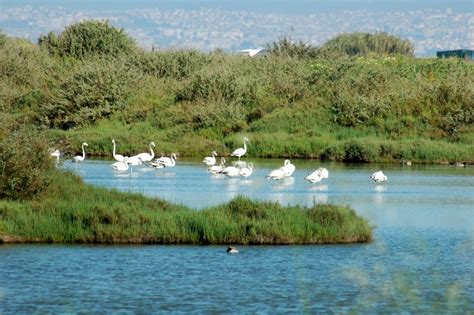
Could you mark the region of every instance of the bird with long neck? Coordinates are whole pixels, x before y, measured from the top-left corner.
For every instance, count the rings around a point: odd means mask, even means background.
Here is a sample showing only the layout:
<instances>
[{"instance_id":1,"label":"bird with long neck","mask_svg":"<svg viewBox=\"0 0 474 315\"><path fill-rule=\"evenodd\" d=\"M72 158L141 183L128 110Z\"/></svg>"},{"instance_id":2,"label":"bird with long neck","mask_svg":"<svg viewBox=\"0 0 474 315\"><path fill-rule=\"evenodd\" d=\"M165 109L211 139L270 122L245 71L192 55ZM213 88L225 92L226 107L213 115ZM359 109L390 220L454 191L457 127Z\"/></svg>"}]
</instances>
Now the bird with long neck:
<instances>
[{"instance_id":1,"label":"bird with long neck","mask_svg":"<svg viewBox=\"0 0 474 315\"><path fill-rule=\"evenodd\" d=\"M209 168L208 167L208 172L213 173L211 174L216 174L221 172L225 167L225 158L223 157L221 157L221 161L220 165L214 165Z\"/></svg>"},{"instance_id":2,"label":"bird with long neck","mask_svg":"<svg viewBox=\"0 0 474 315\"><path fill-rule=\"evenodd\" d=\"M235 150L231 153L231 156L237 156L240 162L240 158L244 155L246 154L247 148L246 142L250 140L249 139L245 137L243 143L244 141L244 146L243 148L239 148Z\"/></svg>"},{"instance_id":3,"label":"bird with long neck","mask_svg":"<svg viewBox=\"0 0 474 315\"><path fill-rule=\"evenodd\" d=\"M73 160L72 161L76 163L76 165L81 162L85 159L85 149L84 147L89 145L87 143L83 143L82 146L82 156L78 155L73 157Z\"/></svg>"},{"instance_id":4,"label":"bird with long neck","mask_svg":"<svg viewBox=\"0 0 474 315\"><path fill-rule=\"evenodd\" d=\"M125 161L125 157L123 155L117 154L116 153L116 143L114 139L112 139L113 147L113 156L115 160L119 162L123 162Z\"/></svg>"},{"instance_id":5,"label":"bird with long neck","mask_svg":"<svg viewBox=\"0 0 474 315\"><path fill-rule=\"evenodd\" d=\"M216 151L212 151L211 156L205 157L202 162L206 164L207 166L211 166L215 165L216 161L216 157L217 155Z\"/></svg>"},{"instance_id":6,"label":"bird with long neck","mask_svg":"<svg viewBox=\"0 0 474 315\"><path fill-rule=\"evenodd\" d=\"M153 149L154 146L155 148L155 144L152 140L152 142L150 142L149 147L151 153L141 153L137 155L136 155L141 161L146 162L152 161L155 155Z\"/></svg>"},{"instance_id":7,"label":"bird with long neck","mask_svg":"<svg viewBox=\"0 0 474 315\"><path fill-rule=\"evenodd\" d=\"M175 153L172 153L170 157L164 157L164 156L158 159L151 163L151 165L157 168L169 167L173 167L176 165L176 161L177 157Z\"/></svg>"}]
</instances>

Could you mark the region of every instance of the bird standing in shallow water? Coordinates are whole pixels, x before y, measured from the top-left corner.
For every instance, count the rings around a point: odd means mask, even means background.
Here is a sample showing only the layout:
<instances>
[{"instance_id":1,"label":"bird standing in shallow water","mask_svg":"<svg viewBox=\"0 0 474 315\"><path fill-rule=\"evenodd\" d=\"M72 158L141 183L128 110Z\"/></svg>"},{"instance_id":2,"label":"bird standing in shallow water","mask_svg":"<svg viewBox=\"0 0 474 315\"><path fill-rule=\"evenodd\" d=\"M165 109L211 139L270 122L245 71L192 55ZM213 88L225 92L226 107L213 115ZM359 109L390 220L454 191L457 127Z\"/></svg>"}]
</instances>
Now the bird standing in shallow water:
<instances>
[{"instance_id":1,"label":"bird standing in shallow water","mask_svg":"<svg viewBox=\"0 0 474 315\"><path fill-rule=\"evenodd\" d=\"M244 155L246 154L247 149L246 142L250 141L249 140L249 139L245 137L244 140L244 146L243 148L239 148L235 150L231 153L231 156L237 156L240 162L240 158Z\"/></svg>"},{"instance_id":2,"label":"bird standing in shallow water","mask_svg":"<svg viewBox=\"0 0 474 315\"><path fill-rule=\"evenodd\" d=\"M221 161L220 165L214 165L208 168L208 172L212 173L213 174L217 174L221 172L225 169L225 158L223 157L221 157Z\"/></svg>"},{"instance_id":3,"label":"bird standing in shallow water","mask_svg":"<svg viewBox=\"0 0 474 315\"><path fill-rule=\"evenodd\" d=\"M217 155L216 151L213 151L211 154L211 156L205 157L202 162L206 164L207 166L211 166L215 165L216 161L216 157Z\"/></svg>"},{"instance_id":4,"label":"bird standing in shallow water","mask_svg":"<svg viewBox=\"0 0 474 315\"><path fill-rule=\"evenodd\" d=\"M305 179L314 184L320 182L321 182L322 179L327 178L329 174L327 169L325 168L320 167L315 171L305 177Z\"/></svg>"},{"instance_id":5,"label":"bird standing in shallow water","mask_svg":"<svg viewBox=\"0 0 474 315\"><path fill-rule=\"evenodd\" d=\"M116 161L120 162L124 162L125 159L123 155L118 154L114 153L116 152L116 144L114 139L112 139L113 147L113 156Z\"/></svg>"},{"instance_id":6,"label":"bird standing in shallow water","mask_svg":"<svg viewBox=\"0 0 474 315\"><path fill-rule=\"evenodd\" d=\"M82 162L85 158L85 149L84 147L89 145L87 143L83 143L82 146L82 156L78 155L73 157L72 163L73 162L75 162L77 167L78 162L79 163Z\"/></svg>"},{"instance_id":7,"label":"bird standing in shallow water","mask_svg":"<svg viewBox=\"0 0 474 315\"><path fill-rule=\"evenodd\" d=\"M254 164L250 163L245 167L244 167L239 170L239 175L244 177L248 177L252 175L253 171L253 165Z\"/></svg>"}]
</instances>

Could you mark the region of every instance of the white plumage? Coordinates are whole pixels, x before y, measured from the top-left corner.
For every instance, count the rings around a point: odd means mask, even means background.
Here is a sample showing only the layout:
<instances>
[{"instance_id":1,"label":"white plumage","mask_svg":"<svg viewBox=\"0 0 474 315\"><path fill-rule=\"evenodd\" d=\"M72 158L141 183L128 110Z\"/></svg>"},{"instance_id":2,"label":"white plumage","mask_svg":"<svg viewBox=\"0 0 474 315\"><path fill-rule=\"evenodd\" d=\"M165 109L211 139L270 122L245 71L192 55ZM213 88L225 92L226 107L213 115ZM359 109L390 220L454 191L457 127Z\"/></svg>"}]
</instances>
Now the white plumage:
<instances>
[{"instance_id":1,"label":"white plumage","mask_svg":"<svg viewBox=\"0 0 474 315\"><path fill-rule=\"evenodd\" d=\"M265 177L268 179L279 180L285 177L285 172L282 167L280 168L272 171Z\"/></svg>"},{"instance_id":2,"label":"white plumage","mask_svg":"<svg viewBox=\"0 0 474 315\"><path fill-rule=\"evenodd\" d=\"M76 164L76 165L81 162L85 159L85 149L84 147L89 145L87 143L83 143L82 146L82 156L78 155L73 157L73 162L77 163Z\"/></svg>"},{"instance_id":3,"label":"white plumage","mask_svg":"<svg viewBox=\"0 0 474 315\"><path fill-rule=\"evenodd\" d=\"M206 164L207 166L211 166L215 165L216 161L216 157L217 155L216 151L212 151L211 156L205 157L202 162Z\"/></svg>"},{"instance_id":4,"label":"white plumage","mask_svg":"<svg viewBox=\"0 0 474 315\"><path fill-rule=\"evenodd\" d=\"M291 160L285 160L284 165L282 168L284 170L285 176L286 177L290 177L292 175L296 168L295 167L290 161Z\"/></svg>"},{"instance_id":5,"label":"white plumage","mask_svg":"<svg viewBox=\"0 0 474 315\"><path fill-rule=\"evenodd\" d=\"M305 179L314 184L320 182L322 179L327 178L328 178L329 174L328 170L325 168L319 167L321 168L319 168L310 174L305 177Z\"/></svg>"},{"instance_id":6,"label":"white plumage","mask_svg":"<svg viewBox=\"0 0 474 315\"><path fill-rule=\"evenodd\" d=\"M116 162L112 164L111 163L111 167L115 170L123 172L123 171L127 171L129 168L129 164L127 163L128 158L126 157L125 157L123 162Z\"/></svg>"},{"instance_id":7,"label":"white plumage","mask_svg":"<svg viewBox=\"0 0 474 315\"><path fill-rule=\"evenodd\" d=\"M151 153L146 153L148 152L137 154L136 157L137 157L143 162L147 162L152 161L155 155L153 149L154 146L155 148L155 144L152 140L149 145L149 149Z\"/></svg>"},{"instance_id":8,"label":"white plumage","mask_svg":"<svg viewBox=\"0 0 474 315\"><path fill-rule=\"evenodd\" d=\"M176 160L177 158L175 153L172 153L170 157L163 156L158 159L154 159L156 160L152 162L151 165L156 168L169 167L174 167L176 164Z\"/></svg>"},{"instance_id":9,"label":"white plumage","mask_svg":"<svg viewBox=\"0 0 474 315\"><path fill-rule=\"evenodd\" d=\"M220 165L214 165L208 168L208 172L213 173L211 174L216 174L222 172L225 168L225 158L223 157L221 157L221 161Z\"/></svg>"},{"instance_id":10,"label":"white plumage","mask_svg":"<svg viewBox=\"0 0 474 315\"><path fill-rule=\"evenodd\" d=\"M124 162L125 158L123 155L117 154L116 153L116 143L114 139L112 139L113 147L113 156L116 161L120 162Z\"/></svg>"},{"instance_id":11,"label":"white plumage","mask_svg":"<svg viewBox=\"0 0 474 315\"><path fill-rule=\"evenodd\" d=\"M245 167L244 167L239 170L239 175L244 177L248 177L252 175L253 171L253 165L254 164L250 163Z\"/></svg>"},{"instance_id":12,"label":"white plumage","mask_svg":"<svg viewBox=\"0 0 474 315\"><path fill-rule=\"evenodd\" d=\"M239 158L239 162L242 156L246 154L247 149L246 142L250 141L249 140L249 139L245 137L244 140L244 146L243 148L239 148L235 150L231 153L231 156L235 156Z\"/></svg>"},{"instance_id":13,"label":"white plumage","mask_svg":"<svg viewBox=\"0 0 474 315\"><path fill-rule=\"evenodd\" d=\"M237 167L233 166L229 166L225 168L220 172L223 174L229 177L234 177L239 175L239 169Z\"/></svg>"},{"instance_id":14,"label":"white plumage","mask_svg":"<svg viewBox=\"0 0 474 315\"><path fill-rule=\"evenodd\" d=\"M387 181L388 178L387 177L382 171L377 171L372 174L370 178L375 182L380 182Z\"/></svg>"}]
</instances>

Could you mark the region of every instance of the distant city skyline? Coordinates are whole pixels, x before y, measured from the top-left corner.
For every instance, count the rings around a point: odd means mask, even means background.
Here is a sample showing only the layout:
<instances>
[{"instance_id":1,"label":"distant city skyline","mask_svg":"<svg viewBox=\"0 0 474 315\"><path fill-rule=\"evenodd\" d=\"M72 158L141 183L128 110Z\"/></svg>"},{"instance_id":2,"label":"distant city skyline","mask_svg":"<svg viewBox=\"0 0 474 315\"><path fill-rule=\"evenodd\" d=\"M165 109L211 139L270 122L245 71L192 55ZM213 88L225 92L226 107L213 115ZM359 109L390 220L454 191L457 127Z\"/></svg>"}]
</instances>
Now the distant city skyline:
<instances>
[{"instance_id":1,"label":"distant city skyline","mask_svg":"<svg viewBox=\"0 0 474 315\"><path fill-rule=\"evenodd\" d=\"M0 0L0 29L9 36L20 37L36 42L39 36L51 31L59 33L68 25L82 20L107 20L114 26L122 28L144 48L172 49L187 48L209 51L219 48L229 51L264 46L284 36L318 46L341 33L358 32L376 32L383 31L411 41L415 48L415 54L419 56L434 56L436 51L449 49L474 48L474 18L473 1L467 0L442 1L436 0L420 0L413 4L407 0L392 1L384 0L334 0L330 1L290 0L271 1L267 0L243 1L209 0L166 0L157 2L149 0L128 1L56 0L35 1L31 0Z\"/></svg>"}]
</instances>

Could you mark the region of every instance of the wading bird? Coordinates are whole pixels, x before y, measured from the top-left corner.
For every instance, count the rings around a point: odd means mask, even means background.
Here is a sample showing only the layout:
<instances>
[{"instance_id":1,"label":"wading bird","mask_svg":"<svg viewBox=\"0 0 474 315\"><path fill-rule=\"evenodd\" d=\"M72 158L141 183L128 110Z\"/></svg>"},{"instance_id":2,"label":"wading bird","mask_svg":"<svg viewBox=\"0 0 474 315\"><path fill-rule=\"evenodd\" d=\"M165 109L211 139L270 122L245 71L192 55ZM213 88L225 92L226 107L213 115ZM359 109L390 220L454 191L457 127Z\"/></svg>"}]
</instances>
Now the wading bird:
<instances>
[{"instance_id":1,"label":"wading bird","mask_svg":"<svg viewBox=\"0 0 474 315\"><path fill-rule=\"evenodd\" d=\"M382 182L387 181L387 176L381 171L377 171L372 174L370 178L375 182Z\"/></svg>"},{"instance_id":2,"label":"wading bird","mask_svg":"<svg viewBox=\"0 0 474 315\"><path fill-rule=\"evenodd\" d=\"M321 167L319 168L310 174L305 177L306 180L314 184L320 182L321 182L322 179L327 178L329 174L327 169Z\"/></svg>"},{"instance_id":3,"label":"wading bird","mask_svg":"<svg viewBox=\"0 0 474 315\"><path fill-rule=\"evenodd\" d=\"M268 179L279 180L285 177L285 172L282 167L279 168L274 170L269 173L266 177Z\"/></svg>"},{"instance_id":4,"label":"wading bird","mask_svg":"<svg viewBox=\"0 0 474 315\"><path fill-rule=\"evenodd\" d=\"M135 155L143 162L147 162L152 161L155 155L153 149L154 146L155 148L155 144L152 140L149 145L149 149L151 153L142 153Z\"/></svg>"},{"instance_id":5,"label":"wading bird","mask_svg":"<svg viewBox=\"0 0 474 315\"><path fill-rule=\"evenodd\" d=\"M127 171L130 167L128 163L128 159L129 158L125 157L123 162L116 162L112 164L111 163L111 167L115 170L122 172Z\"/></svg>"},{"instance_id":6,"label":"wading bird","mask_svg":"<svg viewBox=\"0 0 474 315\"><path fill-rule=\"evenodd\" d=\"M234 177L239 175L239 169L237 167L233 166L227 166L229 167L225 167L220 173L225 175L229 177Z\"/></svg>"},{"instance_id":7,"label":"wading bird","mask_svg":"<svg viewBox=\"0 0 474 315\"><path fill-rule=\"evenodd\" d=\"M177 158L175 153L172 153L170 157L166 157L164 156L157 159L151 163L152 166L156 168L169 167L174 167L176 164L176 160Z\"/></svg>"},{"instance_id":8,"label":"wading bird","mask_svg":"<svg viewBox=\"0 0 474 315\"><path fill-rule=\"evenodd\" d=\"M73 157L72 163L73 162L75 162L77 167L78 162L79 163L82 162L85 158L85 149L84 147L89 145L87 143L83 143L82 146L82 156L78 155Z\"/></svg>"},{"instance_id":9,"label":"wading bird","mask_svg":"<svg viewBox=\"0 0 474 315\"><path fill-rule=\"evenodd\" d=\"M242 156L246 154L247 149L246 142L250 141L249 140L249 139L245 137L244 140L244 146L243 148L239 148L235 150L231 153L231 156L235 156L238 157L239 161Z\"/></svg>"},{"instance_id":10,"label":"wading bird","mask_svg":"<svg viewBox=\"0 0 474 315\"><path fill-rule=\"evenodd\" d=\"M116 153L116 143L114 139L112 139L113 147L113 157L116 161L120 162L124 162L125 158L123 155L117 154Z\"/></svg>"},{"instance_id":11,"label":"wading bird","mask_svg":"<svg viewBox=\"0 0 474 315\"><path fill-rule=\"evenodd\" d=\"M250 162L247 166L240 169L239 174L240 176L247 177L251 176L253 172L253 164L251 163Z\"/></svg>"},{"instance_id":12,"label":"wading bird","mask_svg":"<svg viewBox=\"0 0 474 315\"><path fill-rule=\"evenodd\" d=\"M209 168L208 167L208 172L212 173L213 174L217 174L221 172L225 169L225 158L223 157L221 157L221 161L220 165L214 165Z\"/></svg>"},{"instance_id":13,"label":"wading bird","mask_svg":"<svg viewBox=\"0 0 474 315\"><path fill-rule=\"evenodd\" d=\"M216 151L212 151L211 156L205 157L202 162L206 164L207 166L211 166L215 165L216 161L216 157L217 155Z\"/></svg>"},{"instance_id":14,"label":"wading bird","mask_svg":"<svg viewBox=\"0 0 474 315\"><path fill-rule=\"evenodd\" d=\"M282 168L284 170L285 176L286 177L290 177L292 175L296 168L295 167L290 161L291 160L285 160L284 165Z\"/></svg>"}]
</instances>

